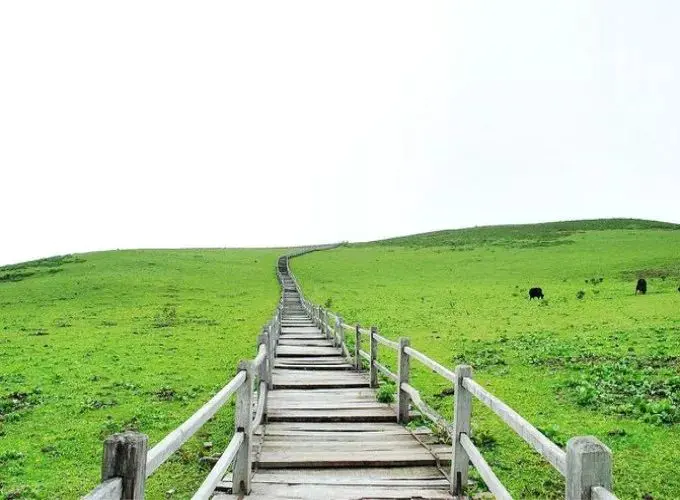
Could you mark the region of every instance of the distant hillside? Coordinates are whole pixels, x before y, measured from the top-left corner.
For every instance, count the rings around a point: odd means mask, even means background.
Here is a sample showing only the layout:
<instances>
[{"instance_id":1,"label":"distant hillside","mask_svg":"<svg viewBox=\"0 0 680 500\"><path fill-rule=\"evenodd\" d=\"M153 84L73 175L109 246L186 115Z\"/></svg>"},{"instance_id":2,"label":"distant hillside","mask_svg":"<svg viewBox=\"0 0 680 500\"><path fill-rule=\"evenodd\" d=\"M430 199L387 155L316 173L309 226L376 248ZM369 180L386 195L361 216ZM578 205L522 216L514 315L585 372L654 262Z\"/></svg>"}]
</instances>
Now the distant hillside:
<instances>
[{"instance_id":1,"label":"distant hillside","mask_svg":"<svg viewBox=\"0 0 680 500\"><path fill-rule=\"evenodd\" d=\"M359 245L374 245L420 247L432 247L439 246L466 247L486 245L493 245L521 247L551 246L571 243L568 237L574 234L590 231L619 230L680 230L680 224L637 219L595 219L591 220L564 221L533 224L485 226L451 230L445 230L411 235L364 243Z\"/></svg>"}]
</instances>

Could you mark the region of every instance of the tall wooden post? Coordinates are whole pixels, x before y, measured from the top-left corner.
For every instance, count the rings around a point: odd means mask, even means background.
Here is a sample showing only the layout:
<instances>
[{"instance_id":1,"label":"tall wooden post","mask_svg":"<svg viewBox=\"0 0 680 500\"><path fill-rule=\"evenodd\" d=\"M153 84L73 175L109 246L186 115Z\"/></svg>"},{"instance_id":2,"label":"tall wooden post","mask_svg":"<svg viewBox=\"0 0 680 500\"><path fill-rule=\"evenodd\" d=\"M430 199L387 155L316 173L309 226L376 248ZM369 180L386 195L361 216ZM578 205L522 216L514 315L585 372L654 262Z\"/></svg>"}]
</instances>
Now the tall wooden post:
<instances>
[{"instance_id":1,"label":"tall wooden post","mask_svg":"<svg viewBox=\"0 0 680 500\"><path fill-rule=\"evenodd\" d=\"M451 467L451 493L455 495L462 495L467 484L469 468L469 458L461 443L460 438L461 434L470 435L470 427L472 404L472 396L463 386L463 381L465 377L472 378L472 368L467 365L458 365L455 371L456 379L454 409L454 430L452 447L453 453Z\"/></svg>"},{"instance_id":2,"label":"tall wooden post","mask_svg":"<svg viewBox=\"0 0 680 500\"><path fill-rule=\"evenodd\" d=\"M117 477L122 478L122 499L140 500L144 499L144 493L146 474L146 464L148 444L148 436L135 432L125 432L110 436L105 440L102 464L102 482Z\"/></svg>"},{"instance_id":3,"label":"tall wooden post","mask_svg":"<svg viewBox=\"0 0 680 500\"><path fill-rule=\"evenodd\" d=\"M592 487L601 486L611 491L613 482L612 471L612 454L610 449L595 437L591 436L582 436L572 438L567 442L566 451L566 500L590 500Z\"/></svg>"},{"instance_id":4,"label":"tall wooden post","mask_svg":"<svg viewBox=\"0 0 680 500\"><path fill-rule=\"evenodd\" d=\"M361 337L360 324L357 323L355 333L355 370L360 371L362 366L360 353L361 343Z\"/></svg>"},{"instance_id":5,"label":"tall wooden post","mask_svg":"<svg viewBox=\"0 0 680 500\"><path fill-rule=\"evenodd\" d=\"M268 388L271 388L272 372L273 361L270 348L270 342L269 328L268 326L258 339L258 351L259 349L259 345L264 345L266 349L266 357L264 361L259 367L258 376L260 380L266 382Z\"/></svg>"},{"instance_id":6,"label":"tall wooden post","mask_svg":"<svg viewBox=\"0 0 680 500\"><path fill-rule=\"evenodd\" d=\"M398 406L397 419L399 423L409 423L409 415L410 397L401 387L401 383L409 383L410 359L409 355L405 352L405 348L410 345L409 339L402 337L399 341L398 364L398 386L397 390L398 394Z\"/></svg>"},{"instance_id":7,"label":"tall wooden post","mask_svg":"<svg viewBox=\"0 0 680 500\"><path fill-rule=\"evenodd\" d=\"M238 366L238 371L245 370L246 374L246 379L237 392L237 401L235 419L236 432L243 432L244 440L239 449L235 457L233 468L233 494L238 495L249 495L251 488L252 456L252 411L253 377L252 362L248 361L241 361Z\"/></svg>"},{"instance_id":8,"label":"tall wooden post","mask_svg":"<svg viewBox=\"0 0 680 500\"><path fill-rule=\"evenodd\" d=\"M377 359L377 355L378 343L375 337L377 333L377 327L372 325L370 332L370 368L369 366L370 374L370 387L373 388L377 387L377 367L374 365Z\"/></svg>"},{"instance_id":9,"label":"tall wooden post","mask_svg":"<svg viewBox=\"0 0 680 500\"><path fill-rule=\"evenodd\" d=\"M338 316L336 320L336 330L339 343L341 348L344 346L345 342L345 332L343 326L342 326L344 322L343 318ZM344 354L344 348L343 350L343 356Z\"/></svg>"}]
</instances>

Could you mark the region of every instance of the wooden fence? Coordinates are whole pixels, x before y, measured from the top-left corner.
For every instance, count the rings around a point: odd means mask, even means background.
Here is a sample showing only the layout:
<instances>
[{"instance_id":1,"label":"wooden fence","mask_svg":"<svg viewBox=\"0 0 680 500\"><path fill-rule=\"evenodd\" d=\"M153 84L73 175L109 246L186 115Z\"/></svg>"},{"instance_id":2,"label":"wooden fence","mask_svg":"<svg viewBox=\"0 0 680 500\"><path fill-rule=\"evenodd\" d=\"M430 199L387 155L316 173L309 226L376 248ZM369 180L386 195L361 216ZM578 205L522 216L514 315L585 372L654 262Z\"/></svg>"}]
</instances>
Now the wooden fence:
<instances>
[{"instance_id":1,"label":"wooden fence","mask_svg":"<svg viewBox=\"0 0 680 500\"><path fill-rule=\"evenodd\" d=\"M452 441L452 456L450 476L451 493L461 496L467 484L470 462L474 465L491 493L501 500L512 498L470 438L473 397L486 406L555 468L565 479L565 499L570 500L617 500L612 491L612 454L608 447L593 436L574 437L567 442L566 451L554 443L515 411L475 381L471 366L459 365L453 371L412 348L408 338L401 338L397 341L390 340L380 335L376 326L367 329L345 323L343 318L306 299L293 273L289 269L288 273L301 298L303 306L319 328L342 349L346 359L360 371L363 359L368 363L370 387L378 387L378 373L397 384L397 420L403 423L408 423L410 404L418 409L420 413L448 433ZM410 367L412 358L421 363L453 384L455 393L453 422L449 423L423 400L418 390L410 384ZM378 348L381 344L397 353L397 374L378 361ZM349 331L354 337L353 353L348 348L345 337ZM362 336L368 337L369 352L361 350ZM284 265L288 268L288 258Z\"/></svg>"},{"instance_id":2,"label":"wooden fence","mask_svg":"<svg viewBox=\"0 0 680 500\"><path fill-rule=\"evenodd\" d=\"M240 362L235 376L211 399L187 420L148 451L148 437L142 433L130 432L115 434L105 439L102 463L101 483L93 490L81 498L85 500L99 500L144 499L145 482L159 467L217 413L232 396L236 394L235 432L228 445L192 499L208 499L231 465L232 466L234 494L244 495L250 492L253 457L251 440L253 432L265 419L267 391L272 388L272 372L276 348L281 329L284 285L281 270L277 267L277 275L281 288L281 296L273 317L264 327L257 340L258 352L253 360ZM343 243L303 248L288 254L296 256L319 250L335 248ZM256 401L255 411L251 410Z\"/></svg>"},{"instance_id":3,"label":"wooden fence","mask_svg":"<svg viewBox=\"0 0 680 500\"><path fill-rule=\"evenodd\" d=\"M145 480L151 475L229 401L232 395L236 395L235 432L228 445L194 496L195 500L209 498L232 464L233 474L233 493L246 494L250 491L251 471L253 459L251 439L253 431L263 421L266 410L267 391L271 388L273 360L280 330L283 299L283 294L274 315L257 339L258 351L254 360L240 362L236 374L214 397L182 424L147 452L148 439L146 435L134 432L115 434L105 440L103 454L101 484L82 498L86 500L143 499ZM253 416L253 403L257 403Z\"/></svg>"}]
</instances>

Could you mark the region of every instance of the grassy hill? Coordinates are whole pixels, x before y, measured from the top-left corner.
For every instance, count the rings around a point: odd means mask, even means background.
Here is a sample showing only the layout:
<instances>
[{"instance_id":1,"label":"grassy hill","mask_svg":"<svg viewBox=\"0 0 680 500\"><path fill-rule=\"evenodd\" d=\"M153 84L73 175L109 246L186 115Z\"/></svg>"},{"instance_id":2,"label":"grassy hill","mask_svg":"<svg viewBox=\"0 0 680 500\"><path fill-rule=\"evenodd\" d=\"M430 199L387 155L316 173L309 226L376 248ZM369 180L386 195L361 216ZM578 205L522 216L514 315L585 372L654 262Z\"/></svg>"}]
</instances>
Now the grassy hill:
<instances>
[{"instance_id":1,"label":"grassy hill","mask_svg":"<svg viewBox=\"0 0 680 500\"><path fill-rule=\"evenodd\" d=\"M620 219L474 228L402 237L311 254L292 261L292 266L306 293L317 303L328 303L348 321L377 325L388 338L410 337L413 346L450 367L463 362L474 366L475 378L527 418L561 446L574 435L595 435L614 450L615 492L622 498L639 498L648 493L655 499L680 497L680 476L675 472L680 459L680 287L680 226L658 222ZM516 498L563 498L563 479L485 408L475 404L473 416L475 439L495 471ZM414 385L426 395L429 403L450 419L453 399L444 380L413 362ZM649 285L648 295L634 295L636 278L645 276ZM546 300L529 301L527 290L533 286L542 286ZM394 368L389 356L383 359Z\"/></svg>"},{"instance_id":2,"label":"grassy hill","mask_svg":"<svg viewBox=\"0 0 680 500\"><path fill-rule=\"evenodd\" d=\"M150 251L106 252L54 258L0 268L0 498L77 498L99 482L102 441L106 435L125 429L137 429L148 434L153 445L195 411L233 376L238 360L254 356L256 335L273 312L279 293L273 266L281 250L204 250ZM201 483L210 466L198 464L200 456L221 453L233 430L231 405L225 409L149 480L147 498L188 498ZM203 442L213 442L213 449L204 449Z\"/></svg>"}]
</instances>

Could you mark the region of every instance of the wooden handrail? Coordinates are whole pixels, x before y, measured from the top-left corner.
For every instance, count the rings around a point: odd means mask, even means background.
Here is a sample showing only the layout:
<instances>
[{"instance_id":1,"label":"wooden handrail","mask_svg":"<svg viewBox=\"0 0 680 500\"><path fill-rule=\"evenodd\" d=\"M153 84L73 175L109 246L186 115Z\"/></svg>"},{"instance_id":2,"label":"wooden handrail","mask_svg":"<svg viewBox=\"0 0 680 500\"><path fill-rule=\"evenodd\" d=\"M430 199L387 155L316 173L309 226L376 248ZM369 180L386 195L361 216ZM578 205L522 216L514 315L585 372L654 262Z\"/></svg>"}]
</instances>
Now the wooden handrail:
<instances>
[{"instance_id":1,"label":"wooden handrail","mask_svg":"<svg viewBox=\"0 0 680 500\"><path fill-rule=\"evenodd\" d=\"M406 392L410 397L412 402L420 412L444 430L450 435L452 434L451 426L441 415L423 401L420 395L420 392L408 383L402 383L400 389Z\"/></svg>"},{"instance_id":2,"label":"wooden handrail","mask_svg":"<svg viewBox=\"0 0 680 500\"><path fill-rule=\"evenodd\" d=\"M122 498L123 490L123 481L121 477L116 477L111 479L104 481L89 493L81 498L81 500L103 500L118 499Z\"/></svg>"},{"instance_id":3,"label":"wooden handrail","mask_svg":"<svg viewBox=\"0 0 680 500\"><path fill-rule=\"evenodd\" d=\"M461 385L474 396L488 407L550 463L564 476L566 475L566 453L510 407L491 394L473 380L469 378L464 378Z\"/></svg>"},{"instance_id":4,"label":"wooden handrail","mask_svg":"<svg viewBox=\"0 0 680 500\"><path fill-rule=\"evenodd\" d=\"M499 500L512 500L511 496L490 467L479 451L466 434L460 435L460 441L468 456L492 494Z\"/></svg>"},{"instance_id":5,"label":"wooden handrail","mask_svg":"<svg viewBox=\"0 0 680 500\"><path fill-rule=\"evenodd\" d=\"M381 373L395 382L398 382L398 376L390 371L386 366L379 363L380 362L374 361L376 367Z\"/></svg>"},{"instance_id":6,"label":"wooden handrail","mask_svg":"<svg viewBox=\"0 0 680 500\"><path fill-rule=\"evenodd\" d=\"M221 408L231 395L237 391L246 379L246 372L240 371L231 381L202 407L182 424L168 435L148 452L146 468L146 476L148 477L154 473L161 464L190 438Z\"/></svg>"},{"instance_id":7,"label":"wooden handrail","mask_svg":"<svg viewBox=\"0 0 680 500\"><path fill-rule=\"evenodd\" d=\"M236 432L230 441L227 447L211 471L197 491L193 496L191 500L207 500L213 495L215 488L224 476L228 468L231 464L244 441L244 432Z\"/></svg>"},{"instance_id":8,"label":"wooden handrail","mask_svg":"<svg viewBox=\"0 0 680 500\"><path fill-rule=\"evenodd\" d=\"M380 335L376 334L374 334L375 339L381 344L391 348L395 350L399 350L399 343L394 341L392 341Z\"/></svg>"},{"instance_id":9,"label":"wooden handrail","mask_svg":"<svg viewBox=\"0 0 680 500\"><path fill-rule=\"evenodd\" d=\"M416 350L410 347L406 347L404 350L411 357L416 359L425 365L441 375L448 380L455 384L456 380L455 373L433 360Z\"/></svg>"},{"instance_id":10,"label":"wooden handrail","mask_svg":"<svg viewBox=\"0 0 680 500\"><path fill-rule=\"evenodd\" d=\"M258 393L258 400L256 409L256 413L253 419L252 426L253 429L257 428L261 424L263 417L266 404L267 388L266 382L262 381L259 386Z\"/></svg>"},{"instance_id":11,"label":"wooden handrail","mask_svg":"<svg viewBox=\"0 0 680 500\"><path fill-rule=\"evenodd\" d=\"M253 361L253 365L255 369L259 368L262 363L264 362L267 357L267 348L265 344L260 344L257 355L254 359Z\"/></svg>"}]
</instances>

